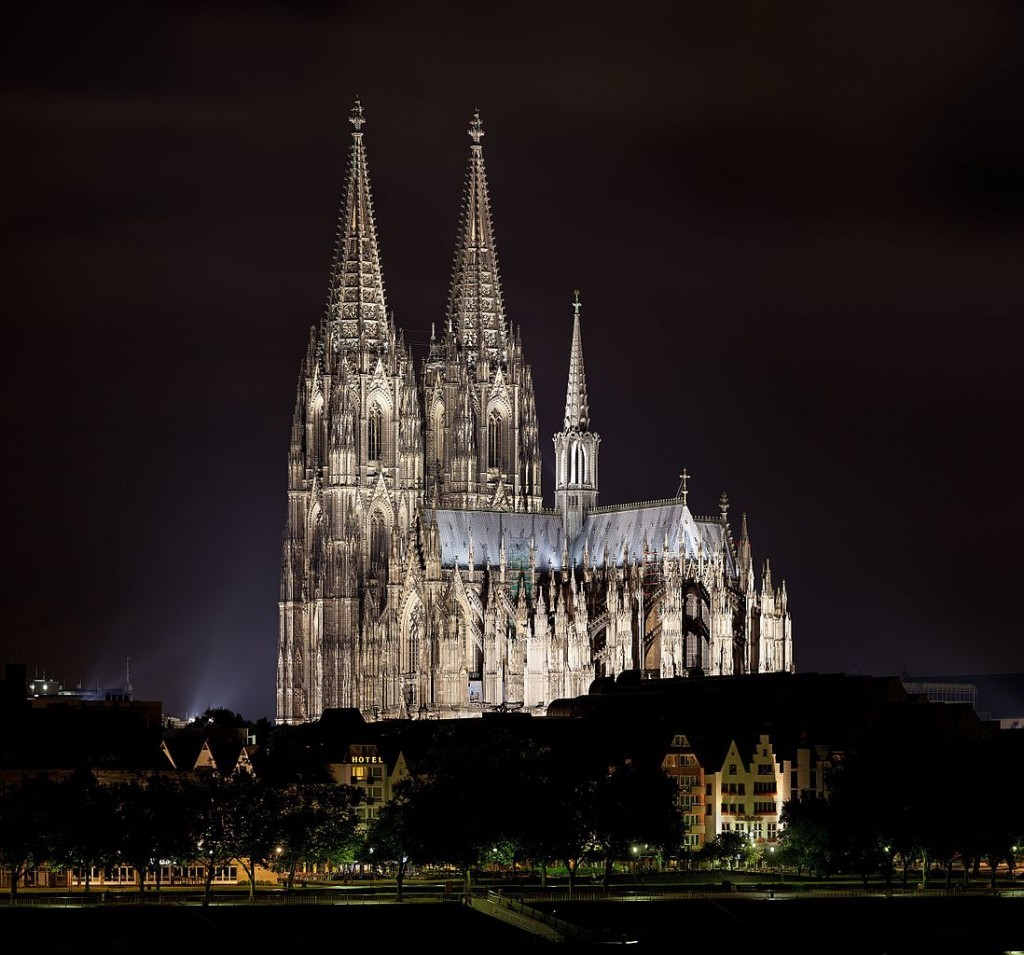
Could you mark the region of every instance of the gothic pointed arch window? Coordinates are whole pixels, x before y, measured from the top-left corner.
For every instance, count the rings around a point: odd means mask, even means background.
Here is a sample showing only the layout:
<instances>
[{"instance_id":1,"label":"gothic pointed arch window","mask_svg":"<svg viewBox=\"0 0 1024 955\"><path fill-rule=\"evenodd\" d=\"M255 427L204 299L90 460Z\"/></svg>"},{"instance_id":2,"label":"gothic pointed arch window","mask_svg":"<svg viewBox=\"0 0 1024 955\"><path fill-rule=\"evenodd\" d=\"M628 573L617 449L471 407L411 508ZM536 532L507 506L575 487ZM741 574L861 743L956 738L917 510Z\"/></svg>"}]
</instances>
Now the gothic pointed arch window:
<instances>
[{"instance_id":1,"label":"gothic pointed arch window","mask_svg":"<svg viewBox=\"0 0 1024 955\"><path fill-rule=\"evenodd\" d=\"M318 392L311 403L308 421L307 453L309 457L307 466L317 467L323 464L324 438L325 425L323 411L324 403L322 394Z\"/></svg>"},{"instance_id":2,"label":"gothic pointed arch window","mask_svg":"<svg viewBox=\"0 0 1024 955\"><path fill-rule=\"evenodd\" d=\"M373 404L370 409L367 421L367 457L369 461L378 461L382 458L383 444L383 414L378 404Z\"/></svg>"},{"instance_id":3,"label":"gothic pointed arch window","mask_svg":"<svg viewBox=\"0 0 1024 955\"><path fill-rule=\"evenodd\" d=\"M404 671L415 674L419 669L421 662L420 656L421 648L422 605L417 602L407 616L405 629L406 643L406 657Z\"/></svg>"},{"instance_id":4,"label":"gothic pointed arch window","mask_svg":"<svg viewBox=\"0 0 1024 955\"><path fill-rule=\"evenodd\" d=\"M369 552L370 574L381 579L386 579L388 570L389 542L390 536L383 515L377 510L371 518L370 527L370 548Z\"/></svg>"},{"instance_id":5,"label":"gothic pointed arch window","mask_svg":"<svg viewBox=\"0 0 1024 955\"><path fill-rule=\"evenodd\" d=\"M589 483L589 473L587 452L584 445L579 440L573 440L570 446L569 454L570 458L569 467L570 465L569 483L576 485L585 485Z\"/></svg>"},{"instance_id":6,"label":"gothic pointed arch window","mask_svg":"<svg viewBox=\"0 0 1024 955\"><path fill-rule=\"evenodd\" d=\"M444 461L445 430L444 429L444 406L440 404L435 404L431 418L432 440L433 444L432 451L433 460L440 466Z\"/></svg>"},{"instance_id":7,"label":"gothic pointed arch window","mask_svg":"<svg viewBox=\"0 0 1024 955\"><path fill-rule=\"evenodd\" d=\"M490 413L488 425L488 467L492 469L504 470L504 423L500 414L495 410Z\"/></svg>"}]
</instances>

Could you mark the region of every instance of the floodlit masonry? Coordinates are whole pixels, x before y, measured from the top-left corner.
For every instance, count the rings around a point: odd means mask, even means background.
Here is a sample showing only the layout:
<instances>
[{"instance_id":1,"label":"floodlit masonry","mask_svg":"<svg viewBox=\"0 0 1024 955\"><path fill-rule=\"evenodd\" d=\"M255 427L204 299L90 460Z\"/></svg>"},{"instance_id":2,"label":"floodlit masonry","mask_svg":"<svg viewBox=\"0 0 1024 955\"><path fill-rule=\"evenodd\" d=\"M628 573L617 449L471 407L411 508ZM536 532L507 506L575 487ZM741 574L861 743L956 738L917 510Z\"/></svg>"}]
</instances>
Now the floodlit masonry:
<instances>
[{"instance_id":1,"label":"floodlit masonry","mask_svg":"<svg viewBox=\"0 0 1024 955\"><path fill-rule=\"evenodd\" d=\"M572 303L567 392L562 428L554 437L556 468L553 510L542 507L541 458L532 376L518 329L505 317L478 113L469 125L470 147L447 313L419 367L386 305L364 140L365 117L358 101L353 112L348 174L324 316L312 330L299 376L288 462L287 517L283 536L276 720L288 724L316 720L328 708L355 707L368 719L466 717L496 708L516 708L540 715L554 699L586 694L593 679L636 669L649 678L793 671L792 629L785 583L775 588L768 562L756 574L745 514L735 539L724 494L713 517L691 512L685 470L676 499L598 507L600 436L590 421L579 294Z\"/></svg>"}]
</instances>

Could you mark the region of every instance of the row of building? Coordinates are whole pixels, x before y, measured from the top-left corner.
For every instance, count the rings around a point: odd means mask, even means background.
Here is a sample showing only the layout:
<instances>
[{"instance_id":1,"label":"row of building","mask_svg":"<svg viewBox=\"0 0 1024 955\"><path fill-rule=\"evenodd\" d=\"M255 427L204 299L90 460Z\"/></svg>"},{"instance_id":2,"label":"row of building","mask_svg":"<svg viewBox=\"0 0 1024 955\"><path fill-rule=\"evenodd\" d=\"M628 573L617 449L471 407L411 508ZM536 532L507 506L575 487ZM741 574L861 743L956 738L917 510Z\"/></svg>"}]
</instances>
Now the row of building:
<instances>
[{"instance_id":1,"label":"row of building","mask_svg":"<svg viewBox=\"0 0 1024 955\"><path fill-rule=\"evenodd\" d=\"M900 678L822 674L780 674L652 680L628 673L594 682L587 695L554 701L543 718L513 710L494 711L477 720L422 721L418 720L366 721L357 708L326 710L317 721L279 730L303 735L303 745L317 754L334 781L359 788L365 796L358 808L362 825L369 825L403 779L432 770L426 761L439 732L470 750L497 732L520 735L566 753L597 750L610 768L627 763L657 765L676 783L677 802L686 823L686 848L695 852L724 832L739 832L767 851L779 842L785 801L802 792L828 795L830 769L849 754L884 739L903 745L916 740L983 740L1014 733L981 719L968 703L933 703L923 694L908 693ZM127 700L77 701L12 707L7 693L6 732L0 734L0 778L10 779L44 769L54 774L90 759L100 777L112 780L155 771L174 774L208 769L226 774L253 770L257 742L248 730L200 723L174 728L158 722L159 704ZM220 881L237 879L237 873L223 872ZM117 885L125 874L111 873Z\"/></svg>"},{"instance_id":2,"label":"row of building","mask_svg":"<svg viewBox=\"0 0 1024 955\"><path fill-rule=\"evenodd\" d=\"M456 746L461 739L469 752L499 731L542 742L565 754L597 750L610 768L628 763L656 765L676 782L677 803L685 818L687 847L695 852L724 832L739 832L766 850L779 843L784 803L802 792L828 796L830 770L853 753L881 745L894 748L989 740L1008 735L996 721L982 720L968 703L934 703L922 694L908 692L900 678L829 674L771 674L648 681L626 672L617 678L595 681L587 695L552 702L545 717L532 717L513 709L492 711L479 720L421 721L364 721L357 709L327 710L317 722L296 728L322 753L335 781L361 787L370 798L359 809L368 824L404 778L432 770L424 760L442 734Z\"/></svg>"}]
</instances>

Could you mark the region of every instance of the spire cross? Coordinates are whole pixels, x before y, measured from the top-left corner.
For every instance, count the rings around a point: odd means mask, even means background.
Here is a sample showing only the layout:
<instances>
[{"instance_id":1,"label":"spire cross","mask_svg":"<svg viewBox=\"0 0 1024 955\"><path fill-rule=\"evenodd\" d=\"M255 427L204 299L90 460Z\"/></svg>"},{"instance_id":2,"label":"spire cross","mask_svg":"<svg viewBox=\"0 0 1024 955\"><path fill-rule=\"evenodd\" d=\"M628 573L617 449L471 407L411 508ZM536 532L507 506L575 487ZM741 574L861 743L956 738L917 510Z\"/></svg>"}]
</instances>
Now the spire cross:
<instances>
[{"instance_id":1,"label":"spire cross","mask_svg":"<svg viewBox=\"0 0 1024 955\"><path fill-rule=\"evenodd\" d=\"M469 126L468 133L473 141L474 145L480 145L480 140L484 134L482 121L480 117L479 110L476 110Z\"/></svg>"},{"instance_id":2,"label":"spire cross","mask_svg":"<svg viewBox=\"0 0 1024 955\"><path fill-rule=\"evenodd\" d=\"M580 298L579 299L580 292L577 288L574 292L574 300L573 304L574 312L574 317L578 318L581 305Z\"/></svg>"},{"instance_id":3,"label":"spire cross","mask_svg":"<svg viewBox=\"0 0 1024 955\"><path fill-rule=\"evenodd\" d=\"M361 132L361 127L365 122L363 111L359 98L357 97L353 108L350 114L349 118L357 134Z\"/></svg>"},{"instance_id":4,"label":"spire cross","mask_svg":"<svg viewBox=\"0 0 1024 955\"><path fill-rule=\"evenodd\" d=\"M687 483L690 476L685 467L679 476L681 481L680 495L682 499L683 507L687 506L687 496L688 492L687 487Z\"/></svg>"}]
</instances>

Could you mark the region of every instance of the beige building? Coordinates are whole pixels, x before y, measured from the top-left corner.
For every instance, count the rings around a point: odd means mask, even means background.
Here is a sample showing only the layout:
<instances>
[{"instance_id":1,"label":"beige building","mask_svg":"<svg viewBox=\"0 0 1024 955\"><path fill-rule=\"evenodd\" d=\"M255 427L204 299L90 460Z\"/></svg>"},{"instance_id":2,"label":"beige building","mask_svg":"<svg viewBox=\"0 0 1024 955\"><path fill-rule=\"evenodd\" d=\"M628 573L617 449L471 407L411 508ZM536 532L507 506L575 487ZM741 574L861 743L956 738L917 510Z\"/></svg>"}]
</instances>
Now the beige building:
<instances>
[{"instance_id":1,"label":"beige building","mask_svg":"<svg viewBox=\"0 0 1024 955\"><path fill-rule=\"evenodd\" d=\"M783 793L782 769L776 761L771 742L766 734L760 734L755 745L741 748L736 740L731 741L721 768L707 777L706 789L709 803L709 829L713 835L728 831L734 831L745 835L756 845L772 845L777 843Z\"/></svg>"},{"instance_id":2,"label":"beige building","mask_svg":"<svg viewBox=\"0 0 1024 955\"><path fill-rule=\"evenodd\" d=\"M798 742L783 754L781 745L764 732L748 741L734 739L730 741L719 768L705 773L706 816L705 829L707 842L721 833L731 831L744 834L755 847L769 848L777 844L781 831L782 806L791 798L806 790L825 796L825 772L830 763L831 754L827 747Z\"/></svg>"}]
</instances>

